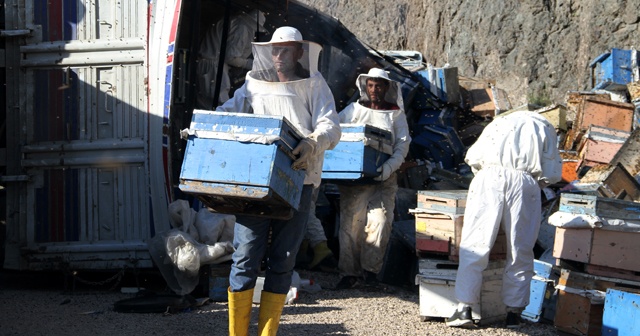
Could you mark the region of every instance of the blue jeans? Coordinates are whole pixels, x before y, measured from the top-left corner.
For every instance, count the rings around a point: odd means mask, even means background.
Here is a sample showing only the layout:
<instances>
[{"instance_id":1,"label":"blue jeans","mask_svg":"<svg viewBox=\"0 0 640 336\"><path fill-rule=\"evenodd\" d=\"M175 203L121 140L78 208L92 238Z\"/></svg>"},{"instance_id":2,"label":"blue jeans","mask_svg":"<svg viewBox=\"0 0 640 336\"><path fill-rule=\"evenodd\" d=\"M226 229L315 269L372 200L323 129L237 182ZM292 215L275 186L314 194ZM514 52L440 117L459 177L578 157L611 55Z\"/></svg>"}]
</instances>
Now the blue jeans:
<instances>
[{"instance_id":1,"label":"blue jeans","mask_svg":"<svg viewBox=\"0 0 640 336\"><path fill-rule=\"evenodd\" d=\"M235 251L232 256L233 262L229 280L232 293L254 288L260 270L261 262L266 254L266 272L263 290L278 294L287 294L290 288L292 273L298 251L306 231L306 225L309 215L313 185L304 185L302 192L299 207L290 220L280 220L248 216L237 216L234 232L234 243ZM272 230L271 245L268 244L270 228Z\"/></svg>"}]
</instances>

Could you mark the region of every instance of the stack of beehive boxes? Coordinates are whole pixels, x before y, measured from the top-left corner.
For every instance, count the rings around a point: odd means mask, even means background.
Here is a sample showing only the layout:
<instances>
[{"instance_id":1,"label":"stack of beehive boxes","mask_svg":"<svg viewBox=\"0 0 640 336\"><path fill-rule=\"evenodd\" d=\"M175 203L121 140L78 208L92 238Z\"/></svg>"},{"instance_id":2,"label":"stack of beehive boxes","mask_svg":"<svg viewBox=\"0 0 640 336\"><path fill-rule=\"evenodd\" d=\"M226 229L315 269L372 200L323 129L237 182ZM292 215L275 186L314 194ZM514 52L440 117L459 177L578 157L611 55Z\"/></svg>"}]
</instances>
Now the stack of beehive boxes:
<instances>
[{"instance_id":1,"label":"stack of beehive boxes","mask_svg":"<svg viewBox=\"0 0 640 336\"><path fill-rule=\"evenodd\" d=\"M457 307L457 301L455 297L455 282L459 257L459 248L467 194L466 190L428 190L418 191L417 200L417 208L412 210L416 219L416 252L419 258L419 272L416 278L416 283L419 287L420 293L420 315L423 320L427 320L435 318L445 318L451 316ZM504 269L505 245L505 236L501 231L492 250L489 265L483 273L483 283L480 303L472 307L473 319L485 324L504 318L505 311L500 294L502 283L502 274Z\"/></svg>"},{"instance_id":2,"label":"stack of beehive boxes","mask_svg":"<svg viewBox=\"0 0 640 336\"><path fill-rule=\"evenodd\" d=\"M601 335L607 328L611 329L613 321L604 320L605 300L614 301L621 295L610 294L611 290L624 291L631 293L640 293L640 261L637 257L640 253L640 230L623 224L614 226L597 224L593 227L587 226L581 228L575 227L575 221L567 220L566 225L557 227L553 251L553 255L557 260L557 264L561 269L561 276L557 287L558 295L554 324L558 330L575 335ZM567 218L575 216L585 216L606 223L608 218L620 223L628 221L636 222L640 220L640 203L595 195L564 193L560 197L559 213ZM640 312L636 305L634 311L626 312L631 316ZM608 316L615 319L613 315Z\"/></svg>"}]
</instances>

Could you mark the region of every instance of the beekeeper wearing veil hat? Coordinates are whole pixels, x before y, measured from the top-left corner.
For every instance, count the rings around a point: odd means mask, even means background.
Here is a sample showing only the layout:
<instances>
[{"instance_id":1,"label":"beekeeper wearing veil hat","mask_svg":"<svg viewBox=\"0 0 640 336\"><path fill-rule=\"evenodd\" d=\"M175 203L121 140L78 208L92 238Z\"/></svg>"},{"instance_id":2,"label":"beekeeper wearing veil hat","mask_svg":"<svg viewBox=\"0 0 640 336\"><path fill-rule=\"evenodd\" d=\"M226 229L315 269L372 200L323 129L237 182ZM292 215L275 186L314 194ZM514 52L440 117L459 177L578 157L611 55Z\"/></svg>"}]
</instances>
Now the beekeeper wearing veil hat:
<instances>
[{"instance_id":1,"label":"beekeeper wearing veil hat","mask_svg":"<svg viewBox=\"0 0 640 336\"><path fill-rule=\"evenodd\" d=\"M305 136L292 152L297 157L291 168L305 170L305 179L299 206L290 220L283 220L237 215L234 233L234 251L228 292L229 308L229 335L246 335L249 325L253 293L261 262L266 254L266 270L264 286L261 295L258 328L260 335L275 335L286 296L291 284L292 273L297 253L305 233L310 209L312 190L320 185L322 164L325 150L334 148L340 139L341 131L333 97L327 84L317 68L320 45L303 39L301 34L296 28L285 26L275 30L269 42L253 44L253 59L252 70L247 73L245 84L235 92L232 98L216 109L217 111L238 112L284 116ZM269 233L271 229L271 240L269 245Z\"/></svg>"},{"instance_id":2,"label":"beekeeper wearing veil hat","mask_svg":"<svg viewBox=\"0 0 640 336\"><path fill-rule=\"evenodd\" d=\"M360 99L346 107L339 115L341 123L368 124L391 132L393 140L391 157L378 167L379 177L373 178L381 183L365 185L339 185L340 196L339 269L342 277L335 289L344 289L354 287L360 279L369 284L376 283L376 275L380 272L394 217L395 197L398 189L396 172L403 162L408 153L411 139L403 105L400 83L391 79L385 70L373 67L368 73L359 75L356 82L360 95Z\"/></svg>"}]
</instances>

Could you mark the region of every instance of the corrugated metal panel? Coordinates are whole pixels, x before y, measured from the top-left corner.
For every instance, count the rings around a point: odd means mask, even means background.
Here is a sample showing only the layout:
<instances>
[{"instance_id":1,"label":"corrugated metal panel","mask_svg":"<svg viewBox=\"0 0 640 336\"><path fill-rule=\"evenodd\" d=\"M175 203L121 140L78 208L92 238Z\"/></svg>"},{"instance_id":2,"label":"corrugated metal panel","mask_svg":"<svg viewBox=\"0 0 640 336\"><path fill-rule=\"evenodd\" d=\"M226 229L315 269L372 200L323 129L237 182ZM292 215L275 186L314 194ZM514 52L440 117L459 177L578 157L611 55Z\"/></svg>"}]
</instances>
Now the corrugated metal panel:
<instances>
[{"instance_id":1,"label":"corrugated metal panel","mask_svg":"<svg viewBox=\"0 0 640 336\"><path fill-rule=\"evenodd\" d=\"M26 45L20 47L20 66L24 73L23 88L28 94L21 104L21 121L25 143L22 147L22 168L31 179L18 187L26 189L25 201L20 212L26 221L26 227L18 239L26 259L10 262L11 268L45 269L58 262L85 268L119 268L135 264L139 267L151 267L152 263L145 242L156 233L151 213L149 146L149 118L146 85L146 54L148 2L133 0L115 1L103 0L63 1L27 1L25 8L26 25L34 30Z\"/></svg>"}]
</instances>

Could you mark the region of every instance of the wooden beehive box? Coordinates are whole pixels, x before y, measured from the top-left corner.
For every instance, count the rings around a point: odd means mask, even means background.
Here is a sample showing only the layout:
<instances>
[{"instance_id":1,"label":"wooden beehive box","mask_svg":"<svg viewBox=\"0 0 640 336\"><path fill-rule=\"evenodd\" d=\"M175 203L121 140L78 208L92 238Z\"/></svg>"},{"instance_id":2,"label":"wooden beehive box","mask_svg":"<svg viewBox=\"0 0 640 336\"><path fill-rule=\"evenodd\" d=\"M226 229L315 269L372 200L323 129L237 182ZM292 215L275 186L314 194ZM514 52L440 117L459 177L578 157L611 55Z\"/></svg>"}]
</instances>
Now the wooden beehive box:
<instances>
[{"instance_id":1,"label":"wooden beehive box","mask_svg":"<svg viewBox=\"0 0 640 336\"><path fill-rule=\"evenodd\" d=\"M393 151L393 141L391 132L369 125L341 124L342 133L340 142L334 149L325 151L322 172L322 179L332 181L336 183L371 183L373 178L380 174L377 170L390 156Z\"/></svg>"},{"instance_id":2,"label":"wooden beehive box","mask_svg":"<svg viewBox=\"0 0 640 336\"><path fill-rule=\"evenodd\" d=\"M583 166L587 166L592 167L598 164L609 163L620 149L631 133L613 129L594 125L590 125L586 133L581 139L578 148L580 160L578 171Z\"/></svg>"},{"instance_id":3,"label":"wooden beehive box","mask_svg":"<svg viewBox=\"0 0 640 336\"><path fill-rule=\"evenodd\" d=\"M611 219L640 220L640 203L621 200L593 195L566 193L561 193L559 211L577 214L594 215Z\"/></svg>"},{"instance_id":4,"label":"wooden beehive box","mask_svg":"<svg viewBox=\"0 0 640 336\"><path fill-rule=\"evenodd\" d=\"M303 136L285 117L275 116L195 110L189 130L181 172L179 188L183 192L194 195L213 211L232 214L245 214L275 218L289 218L298 206L304 181L305 171L290 168L294 158L291 152Z\"/></svg>"},{"instance_id":5,"label":"wooden beehive box","mask_svg":"<svg viewBox=\"0 0 640 336\"><path fill-rule=\"evenodd\" d=\"M420 274L416 275L416 285L419 285L420 318L424 321L433 318L447 318L451 316L456 309L458 304L455 294L455 288L456 272L448 274L438 275L428 274L430 275ZM504 270L504 266L496 267L490 262L489 266L483 272L483 279L479 303L472 305L472 318L482 324L487 324L504 319L506 314L504 304L501 297L502 283L502 278Z\"/></svg>"},{"instance_id":6,"label":"wooden beehive box","mask_svg":"<svg viewBox=\"0 0 640 336\"><path fill-rule=\"evenodd\" d=\"M553 250L553 255L555 258L575 261L583 263L636 272L640 272L640 258L636 257L640 254L640 232L617 231L600 229L568 229L557 227Z\"/></svg>"},{"instance_id":7,"label":"wooden beehive box","mask_svg":"<svg viewBox=\"0 0 640 336\"><path fill-rule=\"evenodd\" d=\"M569 270L567 269L562 269L558 283L556 287L559 291L554 326L560 331L575 335L601 335L603 324L603 314L606 300L605 296L607 291L611 289L622 290L626 290L637 293L640 286L639 282L625 280L608 277L597 276Z\"/></svg>"},{"instance_id":8,"label":"wooden beehive box","mask_svg":"<svg viewBox=\"0 0 640 336\"><path fill-rule=\"evenodd\" d=\"M418 254L426 254L445 255L451 260L455 261L459 260L461 235L463 226L464 216L439 213L421 212L415 213L416 221L416 249ZM504 259L506 256L506 235L501 228L490 252L490 260Z\"/></svg>"},{"instance_id":9,"label":"wooden beehive box","mask_svg":"<svg viewBox=\"0 0 640 336\"><path fill-rule=\"evenodd\" d=\"M640 201L640 184L625 168L621 163L614 165L609 164L596 166L590 169L580 180L581 183L592 183L601 185L598 189L600 196L636 202Z\"/></svg>"},{"instance_id":10,"label":"wooden beehive box","mask_svg":"<svg viewBox=\"0 0 640 336\"><path fill-rule=\"evenodd\" d=\"M419 190L417 194L417 207L429 212L437 212L445 214L461 215L464 214L468 190Z\"/></svg>"},{"instance_id":11,"label":"wooden beehive box","mask_svg":"<svg viewBox=\"0 0 640 336\"><path fill-rule=\"evenodd\" d=\"M593 98L585 98L581 103L578 112L576 123L573 128L579 130L586 131L592 125L600 126L613 129L629 132L632 130L634 105L633 104Z\"/></svg>"},{"instance_id":12,"label":"wooden beehive box","mask_svg":"<svg viewBox=\"0 0 640 336\"><path fill-rule=\"evenodd\" d=\"M640 294L635 293L631 293L627 291L614 289L607 289L605 297L604 310L602 320L602 335L612 336L627 335L640 335Z\"/></svg>"}]
</instances>

